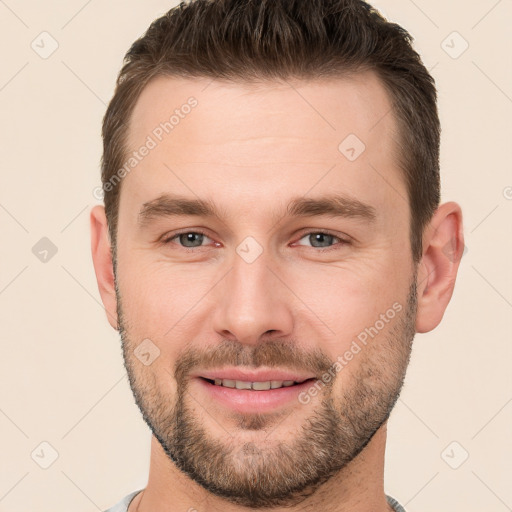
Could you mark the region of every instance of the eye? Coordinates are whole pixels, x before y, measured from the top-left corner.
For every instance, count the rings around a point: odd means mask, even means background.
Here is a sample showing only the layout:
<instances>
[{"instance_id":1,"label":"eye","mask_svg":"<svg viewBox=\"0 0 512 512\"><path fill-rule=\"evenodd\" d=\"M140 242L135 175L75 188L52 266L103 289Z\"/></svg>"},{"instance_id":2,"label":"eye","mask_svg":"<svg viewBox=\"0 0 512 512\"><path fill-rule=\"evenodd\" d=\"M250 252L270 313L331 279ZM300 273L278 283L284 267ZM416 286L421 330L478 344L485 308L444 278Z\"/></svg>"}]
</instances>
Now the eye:
<instances>
[{"instance_id":1,"label":"eye","mask_svg":"<svg viewBox=\"0 0 512 512\"><path fill-rule=\"evenodd\" d=\"M206 234L200 231L184 231L186 232L177 233L173 234L162 241L165 245L166 244L170 243L177 239L180 245L184 248L192 248L201 247L203 242L206 239L212 241Z\"/></svg>"},{"instance_id":2,"label":"eye","mask_svg":"<svg viewBox=\"0 0 512 512\"><path fill-rule=\"evenodd\" d=\"M327 251L331 249L336 249L340 246L349 244L349 241L341 238L325 231L311 231L302 235L299 241L306 240L310 242L309 247L320 249ZM176 239L178 245L185 249L192 249L206 246L202 242L214 241L201 231L189 231L191 230L171 234L162 240L162 244L174 244ZM308 244L302 244L297 242L298 245L308 246ZM215 243L216 248L221 244Z\"/></svg>"},{"instance_id":3,"label":"eye","mask_svg":"<svg viewBox=\"0 0 512 512\"><path fill-rule=\"evenodd\" d=\"M311 243L310 247L317 248L325 248L326 250L333 249L337 248L336 245L345 245L349 243L348 241L324 231L312 231L305 234L299 241L306 239ZM338 244L330 245L337 240Z\"/></svg>"}]
</instances>

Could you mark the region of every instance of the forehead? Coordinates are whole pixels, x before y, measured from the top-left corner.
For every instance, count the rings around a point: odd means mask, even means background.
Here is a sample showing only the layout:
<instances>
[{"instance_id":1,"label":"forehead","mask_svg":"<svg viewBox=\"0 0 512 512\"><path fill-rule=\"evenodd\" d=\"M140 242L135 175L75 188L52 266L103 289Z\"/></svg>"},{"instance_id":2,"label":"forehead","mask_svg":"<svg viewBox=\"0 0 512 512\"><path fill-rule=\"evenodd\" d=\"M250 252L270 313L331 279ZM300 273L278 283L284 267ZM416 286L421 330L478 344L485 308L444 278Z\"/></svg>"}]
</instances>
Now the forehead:
<instances>
[{"instance_id":1,"label":"forehead","mask_svg":"<svg viewBox=\"0 0 512 512\"><path fill-rule=\"evenodd\" d=\"M129 125L129 146L134 145L161 123L169 120L173 114L180 116L172 122L180 125L180 129L173 130L173 138L179 141L180 135L191 135L187 127L190 123L180 123L188 114L187 100L194 98L198 105L193 110L195 120L206 128L199 134L202 140L214 142L240 130L244 133L260 136L282 135L283 128L292 136L306 135L311 139L316 132L319 136L332 135L335 142L349 129L367 143L376 143L384 132L388 134L396 129L389 96L375 73L366 71L341 77L321 80L289 80L285 82L263 81L259 83L219 81L203 78L190 79L186 78L158 76L149 82L142 92L133 110Z\"/></svg>"},{"instance_id":2,"label":"forehead","mask_svg":"<svg viewBox=\"0 0 512 512\"><path fill-rule=\"evenodd\" d=\"M383 192L376 202L396 199L397 193L404 198L406 194L396 155L398 134L389 96L377 76L372 71L326 80L248 83L172 77L157 77L148 84L139 97L130 120L127 140L128 154L151 142L151 148L126 177L122 197L128 193L139 205L161 194L168 185L169 192L178 187L180 192L206 195L210 197L223 190L227 199L234 192L249 199L256 195L288 190L291 195L303 195L313 188L326 190L338 187L354 196Z\"/></svg>"}]
</instances>

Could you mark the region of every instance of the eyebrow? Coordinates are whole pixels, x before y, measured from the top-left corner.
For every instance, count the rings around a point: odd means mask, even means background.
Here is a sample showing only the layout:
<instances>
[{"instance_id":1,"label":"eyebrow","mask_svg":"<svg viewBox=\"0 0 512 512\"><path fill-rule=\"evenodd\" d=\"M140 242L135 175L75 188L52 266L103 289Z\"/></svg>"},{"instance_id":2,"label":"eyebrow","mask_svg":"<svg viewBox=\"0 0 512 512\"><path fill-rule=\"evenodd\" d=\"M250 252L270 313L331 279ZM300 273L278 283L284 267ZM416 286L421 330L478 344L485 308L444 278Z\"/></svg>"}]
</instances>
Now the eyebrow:
<instances>
[{"instance_id":1,"label":"eyebrow","mask_svg":"<svg viewBox=\"0 0 512 512\"><path fill-rule=\"evenodd\" d=\"M307 217L324 216L354 218L372 222L376 221L376 211L374 207L349 196L333 194L315 198L296 197L289 202L285 213L291 217ZM220 211L211 200L194 199L172 194L163 194L157 198L143 204L138 216L139 226L144 227L156 219L177 216L193 216L210 218L215 217L221 220L227 217L226 213Z\"/></svg>"}]
</instances>

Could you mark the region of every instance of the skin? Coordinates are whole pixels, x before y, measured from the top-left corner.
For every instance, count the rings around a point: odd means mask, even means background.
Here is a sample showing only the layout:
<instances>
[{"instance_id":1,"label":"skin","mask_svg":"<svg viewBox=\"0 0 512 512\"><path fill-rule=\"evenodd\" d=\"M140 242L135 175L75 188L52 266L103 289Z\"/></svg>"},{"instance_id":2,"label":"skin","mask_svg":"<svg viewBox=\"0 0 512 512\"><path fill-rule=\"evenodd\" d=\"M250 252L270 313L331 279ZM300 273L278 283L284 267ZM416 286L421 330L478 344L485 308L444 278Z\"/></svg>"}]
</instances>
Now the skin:
<instances>
[{"instance_id":1,"label":"skin","mask_svg":"<svg viewBox=\"0 0 512 512\"><path fill-rule=\"evenodd\" d=\"M464 244L461 209L454 201L440 205L423 234L423 257L417 266L413 265L409 236L410 215L406 187L394 153L397 130L387 94L375 75L368 71L348 78L306 82L267 83L254 86L197 79L159 77L150 83L139 98L130 123L129 148L136 151L160 122L193 95L199 103L122 181L117 242L116 283L104 208L98 205L91 210L92 255L100 293L111 327L121 330L126 365L137 400L156 423L158 415L171 420L179 386L175 369L188 349L201 356L229 342L250 354L265 353L269 345L277 347L275 367L292 368L300 355L320 354L331 362L348 350L352 341L396 302L403 308L324 389L307 404L291 403L275 416L270 414L254 419L253 415L238 415L212 400L188 373L183 377L187 387L182 403L209 439L232 449L226 468L244 471L275 455L279 445L291 446L301 438L301 427L326 408L322 399L330 398L339 421L365 410L361 402L354 403L366 384L375 391L375 403L367 409L380 424L375 432L359 418L371 439L355 439L351 459L302 498L294 496L266 508L278 511L388 511L383 485L387 416L377 405L397 398L408 361L413 333L430 331L438 325L451 298ZM213 494L176 467L156 437L152 436L150 475L146 489L134 499L128 511L188 510L230 512L249 510L249 503ZM335 192L346 194L375 208L375 222L355 218L317 217L286 217L287 202L296 196L318 197ZM189 216L157 218L143 228L137 222L141 207L164 192L211 200L224 215L221 219ZM132 352L147 337L159 347L160 355L150 366L141 365ZM364 142L366 149L355 161L349 161L337 148L351 132ZM165 244L158 241L179 231L192 232L205 231L202 246L187 250L177 237ZM236 253L237 246L250 235L264 250L250 265ZM328 237L316 248L309 234L324 230L351 243ZM249 442L258 449L250 460L240 459L240 448ZM416 289L414 305L410 303L411 286ZM294 348L290 354L278 350L285 345Z\"/></svg>"}]
</instances>

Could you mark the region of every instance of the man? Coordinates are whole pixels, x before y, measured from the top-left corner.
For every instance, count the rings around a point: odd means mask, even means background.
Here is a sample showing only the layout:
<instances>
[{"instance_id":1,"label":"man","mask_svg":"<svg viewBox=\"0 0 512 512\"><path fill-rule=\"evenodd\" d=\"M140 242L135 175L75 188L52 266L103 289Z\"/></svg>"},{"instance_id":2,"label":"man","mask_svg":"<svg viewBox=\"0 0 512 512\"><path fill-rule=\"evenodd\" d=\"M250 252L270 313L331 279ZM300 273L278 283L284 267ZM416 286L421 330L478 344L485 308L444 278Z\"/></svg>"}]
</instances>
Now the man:
<instances>
[{"instance_id":1,"label":"man","mask_svg":"<svg viewBox=\"0 0 512 512\"><path fill-rule=\"evenodd\" d=\"M99 289L111 326L120 331L125 365L136 402L152 432L151 463L147 488L130 494L110 510L136 512L184 511L235 512L245 510L357 512L403 511L398 502L384 493L383 475L387 420L402 387L415 333L429 332L439 324L452 294L463 247L462 212L455 202L439 203L439 123L434 82L411 45L410 35L359 0L199 0L177 6L153 24L128 52L104 120L102 174L105 205L91 211L92 252Z\"/></svg>"}]
</instances>

